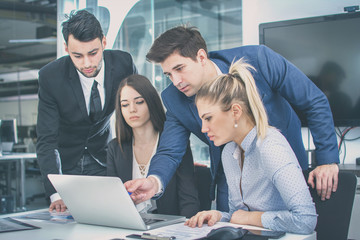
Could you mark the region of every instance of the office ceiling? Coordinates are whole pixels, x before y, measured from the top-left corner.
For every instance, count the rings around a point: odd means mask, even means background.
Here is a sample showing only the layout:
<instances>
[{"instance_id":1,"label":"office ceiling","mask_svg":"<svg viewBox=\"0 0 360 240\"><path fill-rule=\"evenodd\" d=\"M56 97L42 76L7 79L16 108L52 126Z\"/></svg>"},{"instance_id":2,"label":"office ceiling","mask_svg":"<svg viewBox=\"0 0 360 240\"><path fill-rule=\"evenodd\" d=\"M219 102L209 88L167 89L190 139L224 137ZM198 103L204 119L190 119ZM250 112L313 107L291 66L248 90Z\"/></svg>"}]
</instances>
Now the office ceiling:
<instances>
[{"instance_id":1,"label":"office ceiling","mask_svg":"<svg viewBox=\"0 0 360 240\"><path fill-rule=\"evenodd\" d=\"M38 69L50 61L56 58L56 0L0 0L0 30L1 34L0 39L0 82L1 80L1 74L6 74L25 70Z\"/></svg>"},{"instance_id":2,"label":"office ceiling","mask_svg":"<svg viewBox=\"0 0 360 240\"><path fill-rule=\"evenodd\" d=\"M57 17L56 0L0 0L0 98L25 94L33 94L37 92L38 83L37 82L37 71L43 66L56 58L56 35Z\"/></svg>"},{"instance_id":3,"label":"office ceiling","mask_svg":"<svg viewBox=\"0 0 360 240\"><path fill-rule=\"evenodd\" d=\"M5 97L14 96L18 96L26 94L36 94L38 89L37 74L39 69L56 58L56 54L57 48L56 44L57 26L57 0L0 0L0 101ZM214 7L219 6L221 1L213 0L175 0L176 4L172 1L164 0L160 0L156 7L167 9L171 7L179 8L182 11L186 10L193 11L195 9L203 15L213 18L219 18L219 14L214 11ZM233 24L239 24L238 17L223 15L221 21Z\"/></svg>"}]
</instances>

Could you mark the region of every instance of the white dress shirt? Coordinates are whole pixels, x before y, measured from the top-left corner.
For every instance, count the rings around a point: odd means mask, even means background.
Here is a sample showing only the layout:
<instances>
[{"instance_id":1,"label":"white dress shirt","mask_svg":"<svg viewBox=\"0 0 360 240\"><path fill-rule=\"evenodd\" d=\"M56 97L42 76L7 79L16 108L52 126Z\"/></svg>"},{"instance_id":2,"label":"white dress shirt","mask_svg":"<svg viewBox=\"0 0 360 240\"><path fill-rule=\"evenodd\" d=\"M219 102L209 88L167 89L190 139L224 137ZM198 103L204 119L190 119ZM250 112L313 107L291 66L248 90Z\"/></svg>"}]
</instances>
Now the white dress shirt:
<instances>
[{"instance_id":1,"label":"white dress shirt","mask_svg":"<svg viewBox=\"0 0 360 240\"><path fill-rule=\"evenodd\" d=\"M104 84L105 72L105 65L103 60L102 62L102 67L100 71L96 77L88 78L86 77L77 70L82 88L84 96L88 114L89 114L90 110L90 103L91 91L94 79L98 82L98 86L97 86L99 93L100 96L102 109L104 108L105 100L105 88Z\"/></svg>"},{"instance_id":2,"label":"white dress shirt","mask_svg":"<svg viewBox=\"0 0 360 240\"><path fill-rule=\"evenodd\" d=\"M104 108L105 100L105 87L104 89L105 67L104 60L102 60L102 66L99 73L98 74L95 78L88 78L86 77L77 70L82 88L84 96L88 114L89 114L90 110L90 104L91 90L93 83L94 79L98 82L98 86L97 86L99 93L100 96L102 109ZM60 195L57 193L53 193L50 197L51 202L57 201L57 200L61 199Z\"/></svg>"}]
</instances>

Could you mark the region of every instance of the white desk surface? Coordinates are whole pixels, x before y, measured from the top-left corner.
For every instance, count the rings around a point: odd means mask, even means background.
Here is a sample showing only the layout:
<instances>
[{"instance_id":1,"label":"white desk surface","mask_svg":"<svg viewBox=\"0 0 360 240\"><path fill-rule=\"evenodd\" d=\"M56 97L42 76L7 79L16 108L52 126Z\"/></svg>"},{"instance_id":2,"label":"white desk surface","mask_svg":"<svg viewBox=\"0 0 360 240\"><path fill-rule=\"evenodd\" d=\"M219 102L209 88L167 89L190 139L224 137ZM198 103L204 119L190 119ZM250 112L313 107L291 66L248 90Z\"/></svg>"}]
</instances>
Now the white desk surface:
<instances>
[{"instance_id":1,"label":"white desk surface","mask_svg":"<svg viewBox=\"0 0 360 240\"><path fill-rule=\"evenodd\" d=\"M126 235L133 234L141 234L142 231L124 229L99 226L92 225L80 224L74 222L65 224L59 223L53 223L48 221L31 219L19 219L15 217L19 216L43 211L47 209L43 209L26 212L3 215L0 215L1 218L12 217L26 223L40 227L42 229L37 229L20 231L3 233L0 233L0 239L15 240L23 239L30 240L95 240L126 239ZM316 233L312 233L314 234L308 235L287 234L280 240L316 240ZM153 229L158 232L167 227ZM180 240L182 238L175 238ZM183 226L183 223L179 224Z\"/></svg>"}]
</instances>

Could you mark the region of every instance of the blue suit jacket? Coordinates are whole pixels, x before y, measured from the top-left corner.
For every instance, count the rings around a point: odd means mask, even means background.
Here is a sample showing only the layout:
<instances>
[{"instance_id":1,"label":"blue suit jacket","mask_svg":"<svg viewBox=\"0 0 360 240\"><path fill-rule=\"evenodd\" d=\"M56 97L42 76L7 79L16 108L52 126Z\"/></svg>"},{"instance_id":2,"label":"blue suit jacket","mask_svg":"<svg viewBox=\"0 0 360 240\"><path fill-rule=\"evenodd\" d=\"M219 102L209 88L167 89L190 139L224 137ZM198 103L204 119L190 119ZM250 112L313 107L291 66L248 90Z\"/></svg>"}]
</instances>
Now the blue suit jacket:
<instances>
[{"instance_id":1,"label":"blue suit jacket","mask_svg":"<svg viewBox=\"0 0 360 240\"><path fill-rule=\"evenodd\" d=\"M266 108L269 120L269 124L279 129L289 142L295 153L302 168L307 170L308 162L301 135L301 123L293 107L304 113L307 118L309 127L312 133L316 150L317 165L339 162L337 143L331 111L326 96L299 70L292 64L281 56L265 46L244 46L242 47L212 52L209 53L210 59L218 66L223 73L227 73L231 63L242 57L257 70L252 72L260 95ZM194 101L194 97L187 97L171 83L162 93L162 99L167 110L165 127L161 137L157 153L152 159L149 174L159 175L165 187L175 171L185 152L190 133L194 134L209 146L211 165L211 170L214 182L218 184L218 190L224 196L219 196L221 208L226 210L227 202L227 189L221 163L221 148L214 146L207 136L201 132L201 122Z\"/></svg>"}]
</instances>

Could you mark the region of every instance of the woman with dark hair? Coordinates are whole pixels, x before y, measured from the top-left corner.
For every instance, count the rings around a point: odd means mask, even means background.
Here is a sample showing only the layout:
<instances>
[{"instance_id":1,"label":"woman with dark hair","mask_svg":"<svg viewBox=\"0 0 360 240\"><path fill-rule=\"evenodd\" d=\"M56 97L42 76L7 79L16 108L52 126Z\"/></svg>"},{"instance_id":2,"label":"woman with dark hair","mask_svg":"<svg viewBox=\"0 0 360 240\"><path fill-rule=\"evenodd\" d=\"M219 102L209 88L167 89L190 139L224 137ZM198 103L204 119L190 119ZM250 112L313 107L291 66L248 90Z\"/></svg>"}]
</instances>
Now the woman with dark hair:
<instances>
[{"instance_id":1,"label":"woman with dark hair","mask_svg":"<svg viewBox=\"0 0 360 240\"><path fill-rule=\"evenodd\" d=\"M117 92L116 103L116 138L111 141L108 146L107 161L107 175L120 177L123 182L137 178L145 178L147 175L152 156L156 153L159 137L163 129L165 120L165 113L159 96L156 90L145 76L137 75L132 75L121 81ZM149 200L137 205L139 212L154 212L162 214L181 215L188 217L195 215L199 209L198 193L195 185L193 161L191 151L188 143L187 151L181 164L161 197L157 200Z\"/></svg>"}]
</instances>

